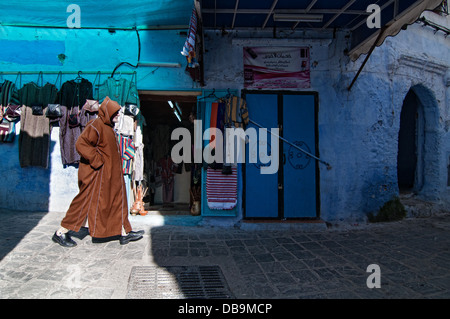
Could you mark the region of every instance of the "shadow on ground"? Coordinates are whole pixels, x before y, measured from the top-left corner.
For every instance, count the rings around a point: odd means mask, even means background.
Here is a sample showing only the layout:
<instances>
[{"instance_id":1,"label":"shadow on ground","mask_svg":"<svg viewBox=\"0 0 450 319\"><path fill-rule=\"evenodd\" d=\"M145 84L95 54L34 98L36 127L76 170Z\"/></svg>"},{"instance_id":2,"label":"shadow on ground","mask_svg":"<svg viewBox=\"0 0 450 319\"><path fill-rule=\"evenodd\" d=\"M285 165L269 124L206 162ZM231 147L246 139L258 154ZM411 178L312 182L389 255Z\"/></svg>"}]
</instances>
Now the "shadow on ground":
<instances>
[{"instance_id":1,"label":"shadow on ground","mask_svg":"<svg viewBox=\"0 0 450 319\"><path fill-rule=\"evenodd\" d=\"M14 211L15 212L9 211L0 210L0 216L2 221L0 224L0 261L20 243L20 242L39 222L48 212L39 212L29 213ZM19 219L17 214L23 214Z\"/></svg>"}]
</instances>

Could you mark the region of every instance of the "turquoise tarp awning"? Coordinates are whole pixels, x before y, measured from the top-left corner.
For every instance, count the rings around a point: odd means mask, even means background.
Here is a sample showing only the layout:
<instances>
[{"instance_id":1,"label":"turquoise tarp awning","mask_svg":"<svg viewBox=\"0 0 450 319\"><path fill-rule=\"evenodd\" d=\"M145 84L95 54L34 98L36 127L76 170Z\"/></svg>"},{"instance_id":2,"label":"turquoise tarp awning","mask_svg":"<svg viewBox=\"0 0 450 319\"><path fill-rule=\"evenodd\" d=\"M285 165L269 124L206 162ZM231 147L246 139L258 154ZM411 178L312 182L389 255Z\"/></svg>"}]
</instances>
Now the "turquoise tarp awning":
<instances>
[{"instance_id":1,"label":"turquoise tarp awning","mask_svg":"<svg viewBox=\"0 0 450 319\"><path fill-rule=\"evenodd\" d=\"M31 1L17 0L0 1L0 25L7 25L37 26L56 27L67 27L67 19L75 12L69 5L74 4L79 6L81 28L130 28L134 27L143 28L161 28L177 26L184 26L188 25L194 2L193 0L79 0L75 1L59 0L35 0Z\"/></svg>"}]
</instances>

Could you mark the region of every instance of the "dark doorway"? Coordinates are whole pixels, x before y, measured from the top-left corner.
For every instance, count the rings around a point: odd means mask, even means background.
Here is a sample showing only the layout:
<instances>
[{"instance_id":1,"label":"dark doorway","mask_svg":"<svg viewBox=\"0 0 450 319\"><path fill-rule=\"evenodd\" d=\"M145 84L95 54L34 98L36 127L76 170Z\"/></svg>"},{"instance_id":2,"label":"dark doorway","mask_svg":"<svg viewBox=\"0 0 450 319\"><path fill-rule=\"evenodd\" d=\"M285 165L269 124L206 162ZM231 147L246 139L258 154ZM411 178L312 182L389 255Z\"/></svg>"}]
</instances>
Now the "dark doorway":
<instances>
[{"instance_id":1,"label":"dark doorway","mask_svg":"<svg viewBox=\"0 0 450 319\"><path fill-rule=\"evenodd\" d=\"M145 209L149 215L191 215L191 195L193 179L193 172L191 163L181 163L177 164L172 161L171 154L172 147L178 142L171 139L172 132L177 128L187 128L190 132L193 125L190 120L191 112L195 117L197 95L182 92L150 91L140 92L141 111L145 121L143 128L144 156L144 175L146 195L143 199Z\"/></svg>"},{"instance_id":2,"label":"dark doorway","mask_svg":"<svg viewBox=\"0 0 450 319\"><path fill-rule=\"evenodd\" d=\"M400 127L398 141L398 148L397 169L399 192L412 192L415 184L417 165L418 141L418 131L417 129L418 125L419 111L418 109L419 103L416 95L411 89L406 96L403 103L400 119Z\"/></svg>"}]
</instances>

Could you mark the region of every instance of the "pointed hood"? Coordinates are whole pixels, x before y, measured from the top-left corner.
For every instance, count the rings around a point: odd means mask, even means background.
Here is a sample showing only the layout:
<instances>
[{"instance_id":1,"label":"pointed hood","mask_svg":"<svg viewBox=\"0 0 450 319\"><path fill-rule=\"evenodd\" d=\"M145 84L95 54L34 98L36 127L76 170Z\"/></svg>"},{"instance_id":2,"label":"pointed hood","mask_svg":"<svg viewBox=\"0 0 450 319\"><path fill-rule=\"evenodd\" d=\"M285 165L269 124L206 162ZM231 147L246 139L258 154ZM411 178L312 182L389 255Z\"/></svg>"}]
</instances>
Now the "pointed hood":
<instances>
[{"instance_id":1,"label":"pointed hood","mask_svg":"<svg viewBox=\"0 0 450 319\"><path fill-rule=\"evenodd\" d=\"M112 100L107 96L101 104L99 108L99 110L98 115L101 119L106 125L113 126L113 124L111 120L114 114L119 111L121 107L120 106L117 102Z\"/></svg>"}]
</instances>

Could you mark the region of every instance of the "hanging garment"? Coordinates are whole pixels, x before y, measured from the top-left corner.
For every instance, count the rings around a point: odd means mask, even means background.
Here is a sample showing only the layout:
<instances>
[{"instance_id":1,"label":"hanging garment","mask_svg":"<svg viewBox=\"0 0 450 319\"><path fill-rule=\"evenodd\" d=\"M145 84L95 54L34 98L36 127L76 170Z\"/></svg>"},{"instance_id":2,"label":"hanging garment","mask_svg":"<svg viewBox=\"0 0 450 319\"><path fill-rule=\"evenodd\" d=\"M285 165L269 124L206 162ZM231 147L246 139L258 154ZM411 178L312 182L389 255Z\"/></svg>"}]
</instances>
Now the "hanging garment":
<instances>
[{"instance_id":1,"label":"hanging garment","mask_svg":"<svg viewBox=\"0 0 450 319\"><path fill-rule=\"evenodd\" d=\"M238 128L245 128L249 121L248 111L245 99L234 96L229 97L226 102L225 119L225 124L231 126Z\"/></svg>"},{"instance_id":2,"label":"hanging garment","mask_svg":"<svg viewBox=\"0 0 450 319\"><path fill-rule=\"evenodd\" d=\"M79 192L71 203L66 215L62 221L61 226L77 232L84 223L87 216L88 218L89 230L91 237L102 238L120 235L123 227L127 233L131 231L131 225L128 219L128 205L122 168L121 158L115 133L112 127L111 115L120 109L120 105L106 97L99 109L99 116L86 127L77 142L77 149L82 157L78 171L78 178Z\"/></svg>"},{"instance_id":3,"label":"hanging garment","mask_svg":"<svg viewBox=\"0 0 450 319\"><path fill-rule=\"evenodd\" d=\"M119 120L115 125L115 129L119 134L129 136L133 136L135 131L134 127L135 127L134 123L134 119L132 116L126 115L124 114L123 109L122 107L119 113Z\"/></svg>"},{"instance_id":4,"label":"hanging garment","mask_svg":"<svg viewBox=\"0 0 450 319\"><path fill-rule=\"evenodd\" d=\"M136 133L134 137L135 149L136 147L134 162L134 173L133 180L136 181L140 181L144 180L144 147L142 131L139 125L136 130Z\"/></svg>"},{"instance_id":5,"label":"hanging garment","mask_svg":"<svg viewBox=\"0 0 450 319\"><path fill-rule=\"evenodd\" d=\"M77 140L81 134L82 130L81 124L73 127L69 124L69 116L71 112L71 114L78 113L79 109L77 106L72 107L71 111L67 106L61 105L61 111L62 115L59 120L59 125L60 129L59 136L60 140L61 160L63 165L78 164L81 158L75 147Z\"/></svg>"},{"instance_id":6,"label":"hanging garment","mask_svg":"<svg viewBox=\"0 0 450 319\"><path fill-rule=\"evenodd\" d=\"M87 125L89 122L97 118L98 116L98 111L96 112L92 112L83 108L80 113L80 124L82 132L83 130Z\"/></svg>"},{"instance_id":7,"label":"hanging garment","mask_svg":"<svg viewBox=\"0 0 450 319\"><path fill-rule=\"evenodd\" d=\"M14 83L8 80L5 80L1 86L0 89L0 104L6 107L10 104L15 105L19 105L20 103L20 99L18 91Z\"/></svg>"},{"instance_id":8,"label":"hanging garment","mask_svg":"<svg viewBox=\"0 0 450 319\"><path fill-rule=\"evenodd\" d=\"M222 101L218 103L217 111L217 115L216 126L223 134L224 132L225 114L225 103L223 103Z\"/></svg>"},{"instance_id":9,"label":"hanging garment","mask_svg":"<svg viewBox=\"0 0 450 319\"><path fill-rule=\"evenodd\" d=\"M19 141L19 161L21 167L38 166L48 168L50 140L50 120L44 115L33 115L32 105L40 104L44 107L49 104L55 103L57 95L57 90L55 85L48 83L41 87L33 82L30 82L22 87L19 91L19 97L23 105L21 115Z\"/></svg>"},{"instance_id":10,"label":"hanging garment","mask_svg":"<svg viewBox=\"0 0 450 319\"><path fill-rule=\"evenodd\" d=\"M211 149L215 148L216 144L216 136L217 120L218 104L219 103L215 102L211 104L211 110L210 127L209 125L210 131L210 145Z\"/></svg>"},{"instance_id":11,"label":"hanging garment","mask_svg":"<svg viewBox=\"0 0 450 319\"><path fill-rule=\"evenodd\" d=\"M172 203L174 199L174 182L173 180L169 183L163 183L162 189L162 193L163 203L164 204Z\"/></svg>"},{"instance_id":12,"label":"hanging garment","mask_svg":"<svg viewBox=\"0 0 450 319\"><path fill-rule=\"evenodd\" d=\"M8 113L8 109L12 105L18 106L20 104L18 92L13 82L6 80L0 87L0 103L2 115L0 122L0 142L7 143L11 143L15 140L16 132L16 123L20 118L20 108L17 109L17 113L13 115L19 114L19 116L9 117Z\"/></svg>"},{"instance_id":13,"label":"hanging garment","mask_svg":"<svg viewBox=\"0 0 450 319\"><path fill-rule=\"evenodd\" d=\"M163 187L163 203L169 203L173 202L174 178L174 174L177 169L177 164L174 163L170 157L166 157L161 159L158 163L161 168L161 175Z\"/></svg>"},{"instance_id":14,"label":"hanging garment","mask_svg":"<svg viewBox=\"0 0 450 319\"><path fill-rule=\"evenodd\" d=\"M137 88L135 83L130 81L126 79L120 79L108 78L103 84L99 86L99 97L100 101L107 96L112 100L116 101L119 105L124 106L126 102L132 103L137 105L140 110L140 104L138 92Z\"/></svg>"},{"instance_id":15,"label":"hanging garment","mask_svg":"<svg viewBox=\"0 0 450 319\"><path fill-rule=\"evenodd\" d=\"M195 7L194 7L192 11L189 28L189 31L188 36L183 47L181 54L187 58L188 66L190 68L197 68L199 65L196 58L196 44L197 22L197 13Z\"/></svg>"},{"instance_id":16,"label":"hanging garment","mask_svg":"<svg viewBox=\"0 0 450 319\"><path fill-rule=\"evenodd\" d=\"M93 100L93 86L91 82L83 78L79 81L72 80L64 82L58 94L58 103L67 107L70 109L75 106L79 107L81 109L85 104L87 99Z\"/></svg>"},{"instance_id":17,"label":"hanging garment","mask_svg":"<svg viewBox=\"0 0 450 319\"><path fill-rule=\"evenodd\" d=\"M135 145L132 138L127 136L120 135L118 135L120 154L121 152L122 162L123 174L131 174L133 170L132 163L132 161L135 156L135 149L136 151Z\"/></svg>"},{"instance_id":18,"label":"hanging garment","mask_svg":"<svg viewBox=\"0 0 450 319\"><path fill-rule=\"evenodd\" d=\"M232 209L236 206L237 202L237 167L232 165L232 174L228 175L222 174L222 170L215 170L209 167L207 169L206 187L207 199L208 206L210 209L223 210L228 210Z\"/></svg>"},{"instance_id":19,"label":"hanging garment","mask_svg":"<svg viewBox=\"0 0 450 319\"><path fill-rule=\"evenodd\" d=\"M132 184L131 177L129 174L124 174L124 179L126 192L128 207L127 206L128 211L132 206L134 202L134 197L131 185Z\"/></svg>"},{"instance_id":20,"label":"hanging garment","mask_svg":"<svg viewBox=\"0 0 450 319\"><path fill-rule=\"evenodd\" d=\"M16 127L15 129L16 122L14 121L10 121L5 118L3 118L3 119L0 123L0 142L3 143L10 143L14 142L16 133Z\"/></svg>"}]
</instances>

